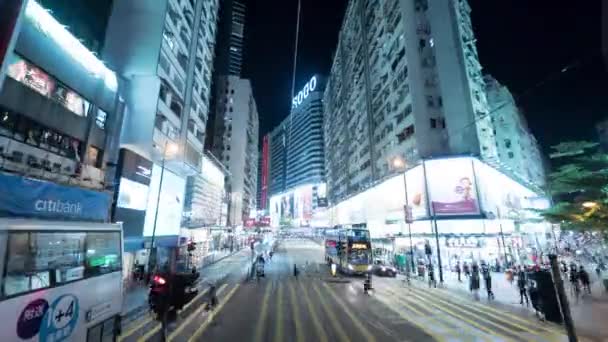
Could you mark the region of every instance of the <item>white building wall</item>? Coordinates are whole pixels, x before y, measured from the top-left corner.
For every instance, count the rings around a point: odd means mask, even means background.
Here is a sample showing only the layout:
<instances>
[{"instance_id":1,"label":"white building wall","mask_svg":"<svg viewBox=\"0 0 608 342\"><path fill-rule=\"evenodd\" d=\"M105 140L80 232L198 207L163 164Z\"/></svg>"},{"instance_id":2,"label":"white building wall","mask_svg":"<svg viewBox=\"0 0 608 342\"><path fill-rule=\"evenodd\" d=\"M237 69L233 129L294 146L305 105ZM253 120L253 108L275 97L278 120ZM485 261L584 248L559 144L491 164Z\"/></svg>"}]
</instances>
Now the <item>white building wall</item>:
<instances>
[{"instance_id":1,"label":"white building wall","mask_svg":"<svg viewBox=\"0 0 608 342\"><path fill-rule=\"evenodd\" d=\"M216 109L214 153L231 174L229 189L231 199L229 207L229 220L231 225L241 225L243 217L247 217L251 210L255 210L257 187L258 149L259 119L250 81L236 76L227 76L218 78L218 105Z\"/></svg>"},{"instance_id":2,"label":"white building wall","mask_svg":"<svg viewBox=\"0 0 608 342\"><path fill-rule=\"evenodd\" d=\"M537 186L542 187L545 183L545 176L541 151L536 140L529 130L525 119L508 88L489 75L485 75L484 79L486 85L485 89L491 109L491 119L496 137L496 142L499 166L508 168L516 176Z\"/></svg>"}]
</instances>

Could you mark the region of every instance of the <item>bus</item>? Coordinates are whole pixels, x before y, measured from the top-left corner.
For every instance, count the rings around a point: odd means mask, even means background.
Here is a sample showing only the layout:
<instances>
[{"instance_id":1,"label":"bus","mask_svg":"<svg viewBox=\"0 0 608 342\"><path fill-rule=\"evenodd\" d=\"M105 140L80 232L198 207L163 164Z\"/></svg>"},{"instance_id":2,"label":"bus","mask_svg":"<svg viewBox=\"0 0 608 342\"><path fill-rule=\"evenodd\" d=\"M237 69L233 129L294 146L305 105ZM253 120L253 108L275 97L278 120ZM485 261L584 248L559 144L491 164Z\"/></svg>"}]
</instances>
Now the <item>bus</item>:
<instances>
[{"instance_id":1,"label":"bus","mask_svg":"<svg viewBox=\"0 0 608 342\"><path fill-rule=\"evenodd\" d=\"M122 251L123 241L121 224L90 223L15 219L0 219L0 321L2 325L0 332L0 341L114 341L119 330L122 301Z\"/></svg>"},{"instance_id":2,"label":"bus","mask_svg":"<svg viewBox=\"0 0 608 342\"><path fill-rule=\"evenodd\" d=\"M353 225L341 225L325 231L325 256L328 264L336 264L338 271L347 274L351 274L362 275L372 270L372 254L370 234L366 224L357 224Z\"/></svg>"}]
</instances>

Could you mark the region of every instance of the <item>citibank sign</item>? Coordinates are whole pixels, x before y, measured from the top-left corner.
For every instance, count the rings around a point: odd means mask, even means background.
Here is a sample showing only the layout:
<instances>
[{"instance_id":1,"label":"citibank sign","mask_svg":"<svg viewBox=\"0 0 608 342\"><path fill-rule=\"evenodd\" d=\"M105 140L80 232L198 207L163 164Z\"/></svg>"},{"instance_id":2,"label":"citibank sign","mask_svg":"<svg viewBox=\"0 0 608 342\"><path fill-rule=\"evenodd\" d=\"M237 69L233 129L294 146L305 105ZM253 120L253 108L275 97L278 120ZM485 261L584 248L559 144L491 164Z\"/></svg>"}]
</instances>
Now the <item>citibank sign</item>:
<instances>
[{"instance_id":1,"label":"citibank sign","mask_svg":"<svg viewBox=\"0 0 608 342\"><path fill-rule=\"evenodd\" d=\"M293 98L292 103L292 108L296 108L298 106L307 98L310 93L311 92L315 90L317 85L317 81L316 76L313 76L310 80L305 86L297 95L297 96Z\"/></svg>"}]
</instances>

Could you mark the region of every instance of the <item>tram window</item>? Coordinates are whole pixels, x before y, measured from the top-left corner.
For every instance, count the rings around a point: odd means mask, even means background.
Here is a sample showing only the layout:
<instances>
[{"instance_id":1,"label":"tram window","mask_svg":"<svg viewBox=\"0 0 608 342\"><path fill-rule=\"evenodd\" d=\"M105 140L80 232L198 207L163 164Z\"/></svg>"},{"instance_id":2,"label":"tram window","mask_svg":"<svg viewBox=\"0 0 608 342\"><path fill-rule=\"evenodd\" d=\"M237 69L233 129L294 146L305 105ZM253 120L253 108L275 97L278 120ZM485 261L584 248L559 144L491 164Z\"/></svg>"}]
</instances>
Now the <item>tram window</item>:
<instances>
[{"instance_id":1,"label":"tram window","mask_svg":"<svg viewBox=\"0 0 608 342\"><path fill-rule=\"evenodd\" d=\"M57 286L65 283L120 270L121 266L120 232L71 232L9 232L7 244L8 250L5 268L1 297L7 297L29 292L40 289Z\"/></svg>"},{"instance_id":2,"label":"tram window","mask_svg":"<svg viewBox=\"0 0 608 342\"><path fill-rule=\"evenodd\" d=\"M120 270L122 257L121 255L120 234L119 232L88 232L86 239L86 270L87 276L93 276L103 274Z\"/></svg>"}]
</instances>

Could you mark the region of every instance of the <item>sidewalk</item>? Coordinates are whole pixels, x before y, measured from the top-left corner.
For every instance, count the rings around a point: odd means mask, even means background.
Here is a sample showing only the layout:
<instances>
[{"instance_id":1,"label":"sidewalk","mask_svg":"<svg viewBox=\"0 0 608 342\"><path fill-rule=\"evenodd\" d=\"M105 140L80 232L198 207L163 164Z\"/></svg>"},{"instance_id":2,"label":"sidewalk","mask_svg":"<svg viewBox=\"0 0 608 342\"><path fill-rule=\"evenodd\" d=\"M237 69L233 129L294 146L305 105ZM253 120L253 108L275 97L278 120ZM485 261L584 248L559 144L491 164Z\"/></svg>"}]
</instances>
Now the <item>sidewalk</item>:
<instances>
[{"instance_id":1,"label":"sidewalk","mask_svg":"<svg viewBox=\"0 0 608 342\"><path fill-rule=\"evenodd\" d=\"M592 288L592 296L584 296L577 301L569 293L569 287L565 288L568 296L571 311L577 333L587 336L598 338L603 341L608 341L608 324L605 323L605 317L608 317L608 296L600 282L594 281ZM492 289L495 295L494 303L505 305L515 311L519 311L524 313L529 312L531 317L533 317L533 308L520 304L520 300L519 291L515 280L512 285L507 281L504 273L492 273ZM485 284L481 280L481 287L476 299L474 294L469 291L469 286L468 279L462 275L462 282L458 282L456 272L444 272L444 284L446 289L458 296L466 297L483 302L488 302L486 293Z\"/></svg>"},{"instance_id":2,"label":"sidewalk","mask_svg":"<svg viewBox=\"0 0 608 342\"><path fill-rule=\"evenodd\" d=\"M148 285L142 283L125 290L123 301L122 316L128 320L135 318L142 312L146 311L148 307ZM212 275L205 274L205 270L206 270L215 264L225 259L243 252L250 253L248 249L234 250L232 253L228 251L222 252L218 252L208 256L203 263L202 267L199 270L201 274L201 278L198 284L204 284L205 281L209 281L211 279L207 279Z\"/></svg>"}]
</instances>

